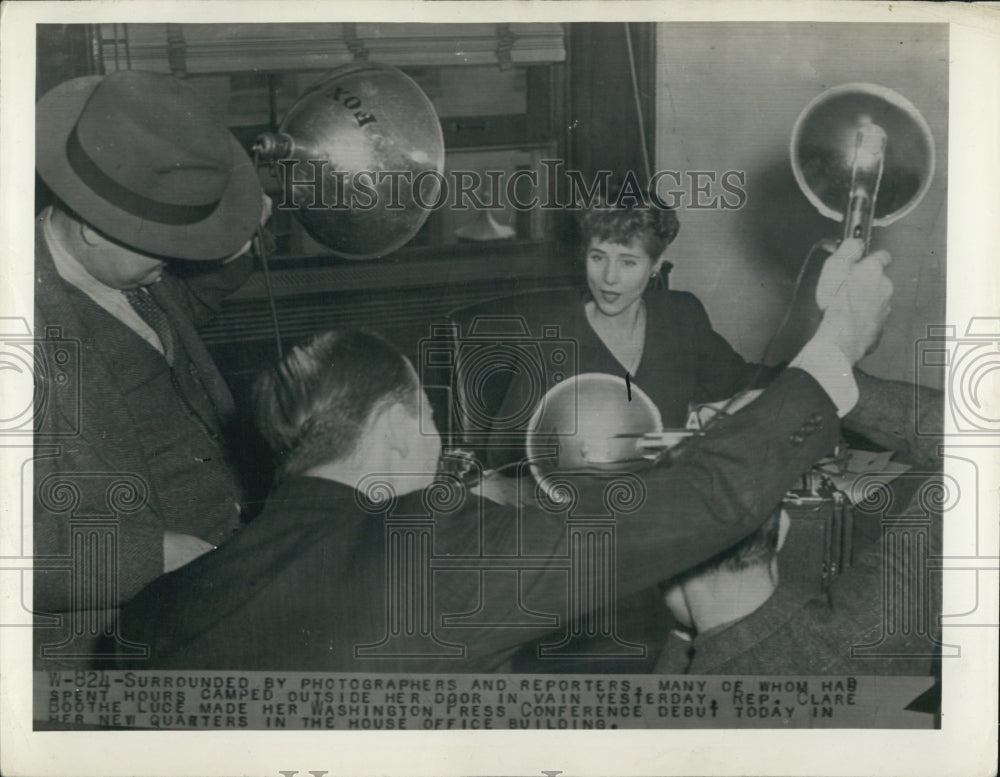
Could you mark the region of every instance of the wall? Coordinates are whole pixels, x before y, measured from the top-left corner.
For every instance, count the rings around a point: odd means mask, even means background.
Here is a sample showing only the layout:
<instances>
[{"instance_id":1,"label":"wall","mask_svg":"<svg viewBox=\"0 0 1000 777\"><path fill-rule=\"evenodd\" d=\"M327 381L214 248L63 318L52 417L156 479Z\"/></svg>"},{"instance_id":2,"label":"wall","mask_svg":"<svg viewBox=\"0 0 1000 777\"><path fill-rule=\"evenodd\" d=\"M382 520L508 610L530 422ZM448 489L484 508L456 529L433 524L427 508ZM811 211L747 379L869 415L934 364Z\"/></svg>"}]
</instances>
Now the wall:
<instances>
[{"instance_id":1,"label":"wall","mask_svg":"<svg viewBox=\"0 0 1000 777\"><path fill-rule=\"evenodd\" d=\"M819 215L796 186L787 156L793 124L806 103L826 88L848 82L876 83L899 91L917 106L930 125L936 144L937 172L925 199L906 218L882 230L873 229L873 247L889 249L895 259L888 272L895 286L892 313L880 345L860 366L877 376L908 380L914 379L914 343L925 335L925 325L944 321L947 165L947 31L943 25L750 24L711 24L659 24L657 28L656 129L656 167L660 170L746 171L747 204L740 210L681 210L681 232L670 250L671 287L693 291L703 300L717 329L745 356L758 359L784 314L796 273L814 241L825 236L839 236L842 225ZM808 331L807 316L797 313L768 358L788 358Z\"/></svg>"}]
</instances>

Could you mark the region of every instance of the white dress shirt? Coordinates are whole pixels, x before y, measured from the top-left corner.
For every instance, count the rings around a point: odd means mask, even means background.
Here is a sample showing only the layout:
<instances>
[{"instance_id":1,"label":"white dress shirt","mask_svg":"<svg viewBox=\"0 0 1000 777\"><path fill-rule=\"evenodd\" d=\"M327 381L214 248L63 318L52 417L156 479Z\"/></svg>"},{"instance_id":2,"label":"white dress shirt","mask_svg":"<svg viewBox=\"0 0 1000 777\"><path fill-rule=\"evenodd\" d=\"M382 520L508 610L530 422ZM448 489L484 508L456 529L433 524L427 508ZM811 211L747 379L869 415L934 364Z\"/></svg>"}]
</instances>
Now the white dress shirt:
<instances>
[{"instance_id":1,"label":"white dress shirt","mask_svg":"<svg viewBox=\"0 0 1000 777\"><path fill-rule=\"evenodd\" d=\"M835 344L820 337L813 337L790 363L788 367L794 367L807 372L815 378L837 407L838 416L842 418L852 410L859 398L859 390L853 374L853 369L849 360Z\"/></svg>"},{"instance_id":2,"label":"white dress shirt","mask_svg":"<svg viewBox=\"0 0 1000 777\"><path fill-rule=\"evenodd\" d=\"M84 293L103 309L127 326L162 354L163 348L156 333L139 315L125 297L121 290L110 287L93 277L81 263L61 244L51 222L52 208L48 207L42 214L43 233L57 272L63 280Z\"/></svg>"}]
</instances>

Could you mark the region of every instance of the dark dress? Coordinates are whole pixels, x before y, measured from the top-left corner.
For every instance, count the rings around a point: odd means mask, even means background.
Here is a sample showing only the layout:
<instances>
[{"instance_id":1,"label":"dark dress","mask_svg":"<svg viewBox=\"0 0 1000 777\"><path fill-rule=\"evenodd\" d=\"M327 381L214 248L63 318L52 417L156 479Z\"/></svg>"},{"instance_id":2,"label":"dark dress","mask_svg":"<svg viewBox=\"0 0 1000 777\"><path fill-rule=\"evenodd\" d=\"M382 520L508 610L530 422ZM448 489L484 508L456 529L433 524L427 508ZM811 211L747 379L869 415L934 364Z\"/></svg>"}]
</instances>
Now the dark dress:
<instances>
[{"instance_id":1,"label":"dark dress","mask_svg":"<svg viewBox=\"0 0 1000 777\"><path fill-rule=\"evenodd\" d=\"M630 376L632 383L647 393L660 410L665 428L684 427L690 405L725 399L748 387L755 376L757 365L746 362L711 325L707 313L697 297L687 292L652 290L645 295L647 318L643 355L635 375ZM625 370L589 324L583 302L577 305L572 327L580 343L580 372L604 372L623 375ZM769 378L773 371L764 370Z\"/></svg>"},{"instance_id":2,"label":"dark dress","mask_svg":"<svg viewBox=\"0 0 1000 777\"><path fill-rule=\"evenodd\" d=\"M762 386L772 381L782 367L764 367L746 362L712 326L702 303L690 292L649 289L643 297L646 307L646 327L643 354L635 375L629 375L632 385L641 388L659 408L664 428L684 428L691 405L722 400L747 389ZM584 311L589 294L572 293L552 300L528 294L520 312L533 335L554 337L553 327L558 327L558 338L572 346L567 375L597 372L623 376L626 371L592 328ZM642 644L663 644L672 620L655 585L619 601L616 617L621 637ZM569 660L562 664L551 659L539 665L534 648L530 646L513 659L516 671L650 672L657 653L650 651L640 660L607 658L594 661ZM516 435L507 431L492 437L484 458L490 468L502 467L512 475L522 468L515 465L526 458L522 428ZM534 406L542 397L527 374L514 375L501 404L498 418L511 418ZM561 372L550 368L546 373L545 391L555 385ZM549 350L542 339L541 353L543 364ZM581 653L590 653L586 641L579 645Z\"/></svg>"},{"instance_id":3,"label":"dark dress","mask_svg":"<svg viewBox=\"0 0 1000 777\"><path fill-rule=\"evenodd\" d=\"M629 375L632 384L643 390L660 410L664 428L684 428L690 405L726 399L743 390L767 385L781 367L762 367L745 361L713 327L701 302L692 293L652 289L643 296L646 306L646 328L643 355L635 375ZM539 311L536 296L526 297L530 301L522 314L534 334L557 327L561 339L572 344L573 351L566 370L569 375L596 372L624 376L625 370L589 324L584 307L589 296L573 294L552 301ZM542 398L528 376L515 375L511 380L497 418L514 418ZM523 441L505 431L502 440L498 435L492 440L486 461L494 468L523 459ZM553 369L547 369L544 390L551 388L563 374Z\"/></svg>"}]
</instances>

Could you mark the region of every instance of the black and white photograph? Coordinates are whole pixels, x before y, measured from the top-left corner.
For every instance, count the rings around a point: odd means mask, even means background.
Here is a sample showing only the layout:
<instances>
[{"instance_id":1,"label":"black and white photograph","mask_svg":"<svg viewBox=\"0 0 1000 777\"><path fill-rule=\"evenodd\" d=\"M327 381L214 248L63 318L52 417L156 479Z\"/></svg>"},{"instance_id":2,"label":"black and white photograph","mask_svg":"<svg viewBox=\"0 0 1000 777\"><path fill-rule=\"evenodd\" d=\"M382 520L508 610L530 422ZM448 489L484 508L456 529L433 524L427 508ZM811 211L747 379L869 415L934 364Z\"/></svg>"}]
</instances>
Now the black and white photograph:
<instances>
[{"instance_id":1,"label":"black and white photograph","mask_svg":"<svg viewBox=\"0 0 1000 777\"><path fill-rule=\"evenodd\" d=\"M10 2L2 13L2 357L0 579L4 774L995 774L1000 310L997 305L996 10L962 4L748 3L129 3Z\"/></svg>"}]
</instances>

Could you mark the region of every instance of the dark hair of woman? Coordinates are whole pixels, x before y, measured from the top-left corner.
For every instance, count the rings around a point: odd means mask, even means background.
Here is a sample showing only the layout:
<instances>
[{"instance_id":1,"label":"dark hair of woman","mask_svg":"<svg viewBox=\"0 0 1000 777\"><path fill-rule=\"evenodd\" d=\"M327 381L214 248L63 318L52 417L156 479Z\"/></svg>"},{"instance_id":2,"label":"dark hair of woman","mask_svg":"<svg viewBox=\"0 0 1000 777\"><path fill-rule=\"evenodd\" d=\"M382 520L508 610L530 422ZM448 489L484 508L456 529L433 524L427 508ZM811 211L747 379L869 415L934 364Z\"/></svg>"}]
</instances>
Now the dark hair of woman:
<instances>
[{"instance_id":1,"label":"dark hair of woman","mask_svg":"<svg viewBox=\"0 0 1000 777\"><path fill-rule=\"evenodd\" d=\"M618 201L602 202L579 212L578 221L584 249L588 246L592 239L626 245L637 239L651 259L656 260L675 238L679 230L679 222L674 209L660 206L650 201L637 202L636 197L623 197Z\"/></svg>"}]
</instances>

